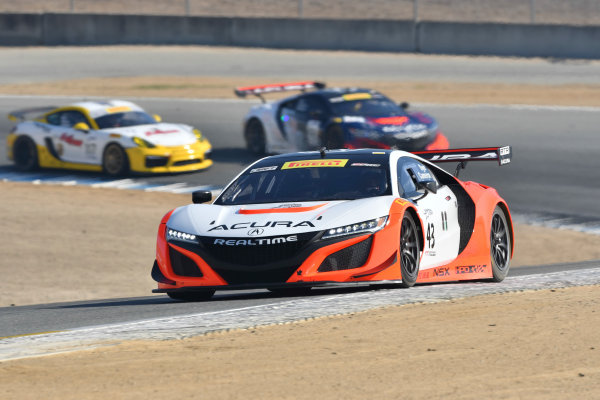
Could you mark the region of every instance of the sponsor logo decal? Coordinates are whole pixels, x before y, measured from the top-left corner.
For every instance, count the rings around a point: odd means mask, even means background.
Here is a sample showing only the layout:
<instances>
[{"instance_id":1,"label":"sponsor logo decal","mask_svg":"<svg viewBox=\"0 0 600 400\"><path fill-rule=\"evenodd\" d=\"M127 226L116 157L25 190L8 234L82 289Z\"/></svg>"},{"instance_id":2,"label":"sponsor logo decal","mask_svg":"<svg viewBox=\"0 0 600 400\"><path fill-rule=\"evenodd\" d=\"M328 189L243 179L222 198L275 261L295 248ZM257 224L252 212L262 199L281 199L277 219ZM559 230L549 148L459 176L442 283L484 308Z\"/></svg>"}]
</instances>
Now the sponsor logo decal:
<instances>
[{"instance_id":1,"label":"sponsor logo decal","mask_svg":"<svg viewBox=\"0 0 600 400\"><path fill-rule=\"evenodd\" d=\"M145 135L148 136L163 134L167 134L176 133L179 131L175 130L171 130L165 131L158 129L153 129L155 130L145 132Z\"/></svg>"},{"instance_id":2,"label":"sponsor logo decal","mask_svg":"<svg viewBox=\"0 0 600 400\"><path fill-rule=\"evenodd\" d=\"M286 236L270 238L254 239L214 239L213 245L236 246L253 246L270 245L281 244L291 242L296 242L298 239L296 235L292 235L290 236Z\"/></svg>"},{"instance_id":3,"label":"sponsor logo decal","mask_svg":"<svg viewBox=\"0 0 600 400\"><path fill-rule=\"evenodd\" d=\"M409 122L409 118L405 116L397 116L395 117L385 117L377 118L373 119L373 123L374 122L381 125L403 125Z\"/></svg>"},{"instance_id":4,"label":"sponsor logo decal","mask_svg":"<svg viewBox=\"0 0 600 400\"><path fill-rule=\"evenodd\" d=\"M352 163L351 166L362 167L379 167L382 165L380 164L361 163Z\"/></svg>"},{"instance_id":5,"label":"sponsor logo decal","mask_svg":"<svg viewBox=\"0 0 600 400\"><path fill-rule=\"evenodd\" d=\"M249 230L247 234L250 236L259 236L263 234L264 230L265 229L259 228L255 228L250 230Z\"/></svg>"},{"instance_id":6,"label":"sponsor logo decal","mask_svg":"<svg viewBox=\"0 0 600 400\"><path fill-rule=\"evenodd\" d=\"M488 153L475 157L471 157L469 153L457 154L435 155L429 161L448 160L453 160L476 159L496 159L497 157L496 152L488 152Z\"/></svg>"},{"instance_id":7,"label":"sponsor logo decal","mask_svg":"<svg viewBox=\"0 0 600 400\"><path fill-rule=\"evenodd\" d=\"M242 229L255 228L269 228L282 227L286 228L305 227L315 227L310 221L304 221L297 223L290 221L268 221L261 224L257 222L245 222L233 224L228 226L224 224L215 226L207 231L230 230Z\"/></svg>"},{"instance_id":8,"label":"sponsor logo decal","mask_svg":"<svg viewBox=\"0 0 600 400\"><path fill-rule=\"evenodd\" d=\"M126 112L131 111L131 107L127 106L118 106L114 107L110 107L106 109L106 112L109 113L113 113Z\"/></svg>"},{"instance_id":9,"label":"sponsor logo decal","mask_svg":"<svg viewBox=\"0 0 600 400\"><path fill-rule=\"evenodd\" d=\"M399 205L402 206L408 203L409 202L404 200L398 199L397 198L394 202Z\"/></svg>"},{"instance_id":10,"label":"sponsor logo decal","mask_svg":"<svg viewBox=\"0 0 600 400\"><path fill-rule=\"evenodd\" d=\"M275 170L279 167L275 166L269 166L267 167L255 168L250 170L250 173L253 173L262 172Z\"/></svg>"},{"instance_id":11,"label":"sponsor logo decal","mask_svg":"<svg viewBox=\"0 0 600 400\"><path fill-rule=\"evenodd\" d=\"M437 277L444 276L450 276L450 274L449 267L437 267L439 268L434 268L432 272L433 276Z\"/></svg>"},{"instance_id":12,"label":"sponsor logo decal","mask_svg":"<svg viewBox=\"0 0 600 400\"><path fill-rule=\"evenodd\" d=\"M60 138L60 140L68 144L79 147L80 146L84 143L83 142L82 140L75 139L73 135L69 135L65 133L63 133Z\"/></svg>"},{"instance_id":13,"label":"sponsor logo decal","mask_svg":"<svg viewBox=\"0 0 600 400\"><path fill-rule=\"evenodd\" d=\"M372 95L368 93L355 93L351 94L346 94L342 96L343 100L348 101L371 99Z\"/></svg>"},{"instance_id":14,"label":"sponsor logo decal","mask_svg":"<svg viewBox=\"0 0 600 400\"><path fill-rule=\"evenodd\" d=\"M455 273L458 274L468 274L481 273L485 272L487 265L471 265L469 266L459 266L455 267Z\"/></svg>"},{"instance_id":15,"label":"sponsor logo decal","mask_svg":"<svg viewBox=\"0 0 600 400\"><path fill-rule=\"evenodd\" d=\"M348 160L349 159L322 159L318 160L310 160L292 161L284 163L281 168L282 170L287 169L303 168L322 167L344 167Z\"/></svg>"},{"instance_id":16,"label":"sponsor logo decal","mask_svg":"<svg viewBox=\"0 0 600 400\"><path fill-rule=\"evenodd\" d=\"M510 147L508 146L506 146L499 149L499 153L501 156L505 156L510 154Z\"/></svg>"}]
</instances>

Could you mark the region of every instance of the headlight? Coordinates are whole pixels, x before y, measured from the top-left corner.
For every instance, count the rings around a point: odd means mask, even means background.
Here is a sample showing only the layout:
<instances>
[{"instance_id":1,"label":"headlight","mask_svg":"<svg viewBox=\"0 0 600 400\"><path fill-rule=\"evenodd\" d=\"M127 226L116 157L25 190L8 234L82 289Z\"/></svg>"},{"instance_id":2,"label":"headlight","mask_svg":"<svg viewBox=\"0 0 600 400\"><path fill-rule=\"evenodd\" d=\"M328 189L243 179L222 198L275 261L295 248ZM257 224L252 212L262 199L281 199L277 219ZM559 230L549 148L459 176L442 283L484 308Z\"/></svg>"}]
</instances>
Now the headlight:
<instances>
[{"instance_id":1,"label":"headlight","mask_svg":"<svg viewBox=\"0 0 600 400\"><path fill-rule=\"evenodd\" d=\"M195 128L194 127L193 132L196 137L198 141L202 141L204 140L202 134L199 129Z\"/></svg>"},{"instance_id":2,"label":"headlight","mask_svg":"<svg viewBox=\"0 0 600 400\"><path fill-rule=\"evenodd\" d=\"M360 233L373 233L383 228L387 222L388 216L384 216L378 218L357 223L334 228L328 230L323 234L322 239L327 239L335 237Z\"/></svg>"},{"instance_id":3,"label":"headlight","mask_svg":"<svg viewBox=\"0 0 600 400\"><path fill-rule=\"evenodd\" d=\"M192 243L196 243L197 241L197 237L196 235L183 232L172 229L171 229L167 227L166 234L166 239L169 240L175 240L187 242Z\"/></svg>"},{"instance_id":4,"label":"headlight","mask_svg":"<svg viewBox=\"0 0 600 400\"><path fill-rule=\"evenodd\" d=\"M138 145L140 147L148 148L152 148L156 147L155 145L148 141L142 138L138 137L133 137L132 139L134 143Z\"/></svg>"}]
</instances>

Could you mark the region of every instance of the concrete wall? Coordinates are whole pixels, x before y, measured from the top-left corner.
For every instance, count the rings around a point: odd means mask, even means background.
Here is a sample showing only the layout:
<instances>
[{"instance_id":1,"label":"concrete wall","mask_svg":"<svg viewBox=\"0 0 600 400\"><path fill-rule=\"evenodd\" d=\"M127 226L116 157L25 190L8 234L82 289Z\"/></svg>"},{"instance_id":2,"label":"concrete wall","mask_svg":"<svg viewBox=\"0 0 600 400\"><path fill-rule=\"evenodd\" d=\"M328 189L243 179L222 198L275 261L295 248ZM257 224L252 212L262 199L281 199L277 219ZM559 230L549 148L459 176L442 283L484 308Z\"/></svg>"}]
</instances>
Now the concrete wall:
<instances>
[{"instance_id":1,"label":"concrete wall","mask_svg":"<svg viewBox=\"0 0 600 400\"><path fill-rule=\"evenodd\" d=\"M186 44L311 49L350 50L455 54L589 58L600 58L600 26L582 26L432 22L424 21L416 24L412 21L382 20L336 20L314 19L242 18L79 14L0 14L0 45L12 46L35 45L53 46L58 45L164 44Z\"/></svg>"}]
</instances>

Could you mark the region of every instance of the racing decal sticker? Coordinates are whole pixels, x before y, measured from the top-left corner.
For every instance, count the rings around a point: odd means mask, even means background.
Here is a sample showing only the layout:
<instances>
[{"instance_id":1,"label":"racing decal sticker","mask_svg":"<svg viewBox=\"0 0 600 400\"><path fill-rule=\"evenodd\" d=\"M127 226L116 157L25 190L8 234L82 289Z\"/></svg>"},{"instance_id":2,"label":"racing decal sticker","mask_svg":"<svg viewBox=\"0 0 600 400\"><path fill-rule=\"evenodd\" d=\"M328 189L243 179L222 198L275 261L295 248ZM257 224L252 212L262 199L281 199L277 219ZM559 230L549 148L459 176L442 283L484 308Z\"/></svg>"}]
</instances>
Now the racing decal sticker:
<instances>
[{"instance_id":1,"label":"racing decal sticker","mask_svg":"<svg viewBox=\"0 0 600 400\"><path fill-rule=\"evenodd\" d=\"M380 164L361 163L352 163L351 166L360 167L379 167L382 165Z\"/></svg>"},{"instance_id":2,"label":"racing decal sticker","mask_svg":"<svg viewBox=\"0 0 600 400\"><path fill-rule=\"evenodd\" d=\"M307 168L318 167L344 167L348 161L348 159L321 159L317 160L310 160L292 161L284 163L281 169Z\"/></svg>"},{"instance_id":3,"label":"racing decal sticker","mask_svg":"<svg viewBox=\"0 0 600 400\"><path fill-rule=\"evenodd\" d=\"M213 245L238 246L272 245L298 241L298 237L295 235L286 236L270 238L254 239L222 239L218 238L213 240Z\"/></svg>"},{"instance_id":4,"label":"racing decal sticker","mask_svg":"<svg viewBox=\"0 0 600 400\"><path fill-rule=\"evenodd\" d=\"M343 100L348 101L360 100L371 99L372 95L369 93L353 93L351 94L346 94L342 96Z\"/></svg>"},{"instance_id":5,"label":"racing decal sticker","mask_svg":"<svg viewBox=\"0 0 600 400\"><path fill-rule=\"evenodd\" d=\"M395 117L389 117L373 118L375 119L371 120L377 124L384 125L403 125L409 122L409 118L405 116L397 116Z\"/></svg>"},{"instance_id":6,"label":"racing decal sticker","mask_svg":"<svg viewBox=\"0 0 600 400\"><path fill-rule=\"evenodd\" d=\"M444 211L441 213L442 219L442 230L447 231L448 229L447 215L446 211Z\"/></svg>"},{"instance_id":7,"label":"racing decal sticker","mask_svg":"<svg viewBox=\"0 0 600 400\"><path fill-rule=\"evenodd\" d=\"M81 140L75 139L73 135L70 135L66 133L63 133L60 138L60 140L70 145L80 147L83 143L83 141Z\"/></svg>"},{"instance_id":8,"label":"racing decal sticker","mask_svg":"<svg viewBox=\"0 0 600 400\"><path fill-rule=\"evenodd\" d=\"M145 132L145 135L148 136L163 134L168 134L175 133L179 132L177 130L173 130L163 131L159 129L153 129L155 130Z\"/></svg>"},{"instance_id":9,"label":"racing decal sticker","mask_svg":"<svg viewBox=\"0 0 600 400\"><path fill-rule=\"evenodd\" d=\"M275 170L279 167L277 166L269 166L267 167L255 168L250 170L249 173L253 173L269 171Z\"/></svg>"},{"instance_id":10,"label":"racing decal sticker","mask_svg":"<svg viewBox=\"0 0 600 400\"><path fill-rule=\"evenodd\" d=\"M266 223L260 224L256 222L245 222L233 224L229 226L224 224L216 226L207 231L224 230L246 229L250 228L283 227L289 228L302 227L315 227L310 221L303 221L295 224L291 221L267 221Z\"/></svg>"},{"instance_id":11,"label":"racing decal sticker","mask_svg":"<svg viewBox=\"0 0 600 400\"><path fill-rule=\"evenodd\" d=\"M459 266L455 267L455 273L458 274L466 274L481 273L485 272L487 265L471 265L469 266Z\"/></svg>"},{"instance_id":12,"label":"racing decal sticker","mask_svg":"<svg viewBox=\"0 0 600 400\"><path fill-rule=\"evenodd\" d=\"M108 113L112 113L127 112L132 110L131 107L127 106L118 106L114 107L110 107L106 109L107 114Z\"/></svg>"},{"instance_id":13,"label":"racing decal sticker","mask_svg":"<svg viewBox=\"0 0 600 400\"><path fill-rule=\"evenodd\" d=\"M399 205L402 206L408 203L409 202L401 199L396 199L394 202Z\"/></svg>"}]
</instances>

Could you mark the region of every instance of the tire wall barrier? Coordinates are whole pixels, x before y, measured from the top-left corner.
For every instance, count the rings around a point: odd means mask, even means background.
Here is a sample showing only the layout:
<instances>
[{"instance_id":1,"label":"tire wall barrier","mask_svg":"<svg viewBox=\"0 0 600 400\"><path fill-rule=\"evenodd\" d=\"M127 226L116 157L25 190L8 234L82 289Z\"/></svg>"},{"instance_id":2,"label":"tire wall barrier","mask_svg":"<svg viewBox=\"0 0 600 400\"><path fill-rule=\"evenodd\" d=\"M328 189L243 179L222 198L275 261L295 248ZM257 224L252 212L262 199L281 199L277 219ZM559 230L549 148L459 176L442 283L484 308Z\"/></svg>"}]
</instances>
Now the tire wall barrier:
<instances>
[{"instance_id":1,"label":"tire wall barrier","mask_svg":"<svg viewBox=\"0 0 600 400\"><path fill-rule=\"evenodd\" d=\"M0 14L0 46L124 45L129 44L164 45L204 45L304 49L375 51L392 52L420 52L424 53L572 58L600 59L600 26L549 25L443 22L399 20L351 20L329 19L255 18L195 17L187 16L119 15L56 13L38 14Z\"/></svg>"}]
</instances>

